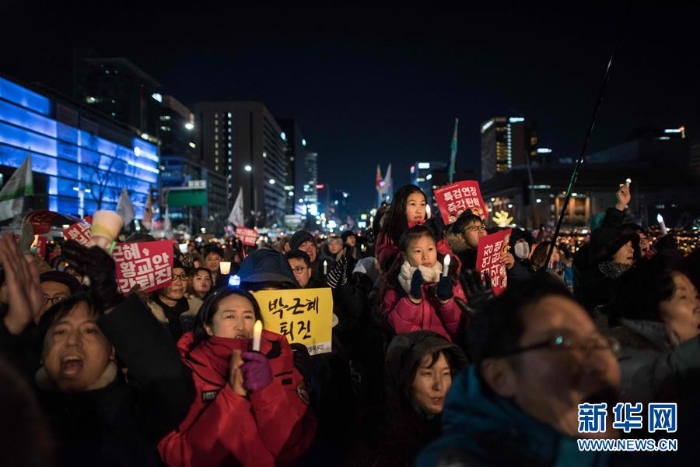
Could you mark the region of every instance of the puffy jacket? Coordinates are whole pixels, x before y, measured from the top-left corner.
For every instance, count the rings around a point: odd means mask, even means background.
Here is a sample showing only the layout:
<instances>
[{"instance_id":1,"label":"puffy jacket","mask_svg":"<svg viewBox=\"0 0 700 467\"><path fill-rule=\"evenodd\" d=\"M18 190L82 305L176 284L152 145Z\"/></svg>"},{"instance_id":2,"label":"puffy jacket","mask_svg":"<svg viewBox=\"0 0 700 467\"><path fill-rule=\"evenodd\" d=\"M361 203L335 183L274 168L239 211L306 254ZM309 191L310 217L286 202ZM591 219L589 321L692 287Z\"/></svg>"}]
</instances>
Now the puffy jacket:
<instances>
[{"instance_id":1,"label":"puffy jacket","mask_svg":"<svg viewBox=\"0 0 700 467\"><path fill-rule=\"evenodd\" d=\"M528 415L507 399L487 393L472 366L456 378L447 396L445 408L442 414L442 437L425 449L416 460L415 466L456 465L470 466L483 465L553 466L597 466L608 465L611 453L579 451L576 439L559 433Z\"/></svg>"},{"instance_id":2,"label":"puffy jacket","mask_svg":"<svg viewBox=\"0 0 700 467\"><path fill-rule=\"evenodd\" d=\"M422 298L420 303L413 303L405 292L394 289L387 289L382 301L381 314L386 316L389 324L397 334L421 330L431 330L452 341L466 323L462 320L467 319L453 298L458 297L466 301L465 295L460 283L456 282L453 286L453 297L444 303L440 302L435 295L434 291L435 283L424 283L421 287Z\"/></svg>"},{"instance_id":3,"label":"puffy jacket","mask_svg":"<svg viewBox=\"0 0 700 467\"><path fill-rule=\"evenodd\" d=\"M176 430L168 434L159 444L159 451L164 461L171 466L215 466L224 465L271 466L298 458L314 440L316 421L308 407L308 397L304 380L294 366L292 350L284 336L263 331L260 351L269 358L274 380L266 388L244 397L234 392L228 382L228 373L233 349L246 350L250 341L241 339L210 338L191 350L192 333L185 333L178 343L183 360L192 370L196 392L195 400L188 415Z\"/></svg>"}]
</instances>

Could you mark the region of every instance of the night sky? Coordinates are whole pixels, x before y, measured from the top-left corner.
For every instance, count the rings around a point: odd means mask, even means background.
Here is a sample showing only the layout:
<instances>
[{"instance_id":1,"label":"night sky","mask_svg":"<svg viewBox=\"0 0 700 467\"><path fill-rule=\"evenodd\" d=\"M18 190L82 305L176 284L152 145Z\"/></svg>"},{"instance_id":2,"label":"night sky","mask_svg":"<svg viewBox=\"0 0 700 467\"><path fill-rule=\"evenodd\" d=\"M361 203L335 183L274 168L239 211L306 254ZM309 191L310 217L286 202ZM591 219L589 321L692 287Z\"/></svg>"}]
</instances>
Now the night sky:
<instances>
[{"instance_id":1,"label":"night sky","mask_svg":"<svg viewBox=\"0 0 700 467\"><path fill-rule=\"evenodd\" d=\"M553 148L560 156L577 157L598 95L609 56L623 32L603 105L597 120L589 152L623 142L627 133L636 126L686 127L691 142L700 141L700 69L697 33L698 7L632 7L624 29L625 3L611 2L607 5L565 4L532 7L527 1L508 6L486 6L486 1L462 7L410 6L361 6L356 2L324 2L324 6L298 7L293 3L209 8L190 1L190 7L142 6L108 12L93 6L43 6L24 0L0 6L1 72L32 81L66 81L72 46L90 45L105 56L124 56L162 83L162 94L171 94L191 108L198 100L260 100L279 118L296 118L311 148L319 153L319 182L347 191L358 206L367 207L375 201L374 181L376 164L393 164L395 188L409 182L409 166L417 160L448 160L455 116L460 118L458 168L479 170L479 125L492 116L517 115L537 120L541 146Z\"/></svg>"}]
</instances>

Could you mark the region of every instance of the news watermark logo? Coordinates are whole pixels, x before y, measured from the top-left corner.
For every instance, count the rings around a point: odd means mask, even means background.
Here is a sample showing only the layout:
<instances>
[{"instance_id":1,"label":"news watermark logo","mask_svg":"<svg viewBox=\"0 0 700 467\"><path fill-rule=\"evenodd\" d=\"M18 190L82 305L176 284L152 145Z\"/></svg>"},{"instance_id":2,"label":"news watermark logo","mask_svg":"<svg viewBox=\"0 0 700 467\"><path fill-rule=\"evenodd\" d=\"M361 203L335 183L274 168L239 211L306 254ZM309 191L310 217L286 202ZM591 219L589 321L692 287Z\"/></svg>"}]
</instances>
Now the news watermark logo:
<instances>
[{"instance_id":1,"label":"news watermark logo","mask_svg":"<svg viewBox=\"0 0 700 467\"><path fill-rule=\"evenodd\" d=\"M578 443L580 451L677 451L678 443L676 439L655 439L626 438L622 439L578 439ZM650 433L665 432L670 434L677 432L677 404L652 402L647 405L646 416L646 432ZM626 434L645 429L644 418L645 412L643 403L625 403L619 402L612 409L613 419L611 427ZM607 428L608 407L607 403L585 403L579 404L578 419L579 424L578 431L582 434L605 433Z\"/></svg>"}]
</instances>

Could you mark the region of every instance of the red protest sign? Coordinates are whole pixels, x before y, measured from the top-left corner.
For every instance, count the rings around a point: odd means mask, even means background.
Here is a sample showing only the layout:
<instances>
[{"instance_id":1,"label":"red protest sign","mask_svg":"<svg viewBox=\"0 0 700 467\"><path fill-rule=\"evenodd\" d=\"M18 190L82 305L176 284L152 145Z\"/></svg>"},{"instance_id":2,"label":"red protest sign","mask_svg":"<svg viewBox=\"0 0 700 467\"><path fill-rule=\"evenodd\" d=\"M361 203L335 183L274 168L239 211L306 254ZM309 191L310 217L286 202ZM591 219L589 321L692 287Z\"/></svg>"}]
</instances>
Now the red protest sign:
<instances>
[{"instance_id":1,"label":"red protest sign","mask_svg":"<svg viewBox=\"0 0 700 467\"><path fill-rule=\"evenodd\" d=\"M257 230L248 228L240 227L236 227L236 237L240 239L243 244L247 246L255 246L258 235Z\"/></svg>"},{"instance_id":2,"label":"red protest sign","mask_svg":"<svg viewBox=\"0 0 700 467\"><path fill-rule=\"evenodd\" d=\"M481 272L487 271L491 280L494 293L494 295L498 295L506 289L507 285L507 274L505 265L501 264L501 255L509 250L509 239L513 229L506 229L483 237L479 239L476 263L476 269Z\"/></svg>"},{"instance_id":3,"label":"red protest sign","mask_svg":"<svg viewBox=\"0 0 700 467\"><path fill-rule=\"evenodd\" d=\"M441 187L434 190L434 195L444 222L446 224L450 224L454 222L460 214L469 209L475 214L484 219L488 216L488 210L482 198L478 182L471 180L465 180Z\"/></svg>"},{"instance_id":4,"label":"red protest sign","mask_svg":"<svg viewBox=\"0 0 700 467\"><path fill-rule=\"evenodd\" d=\"M90 233L91 225L84 221L80 221L70 226L63 230L63 235L66 240L74 240L82 245L87 247L91 247L92 245L90 241Z\"/></svg>"},{"instance_id":5,"label":"red protest sign","mask_svg":"<svg viewBox=\"0 0 700 467\"><path fill-rule=\"evenodd\" d=\"M48 240L45 236L39 235L35 235L33 242L30 248L36 249L36 254L41 258L45 258L47 248ZM17 234L14 234L15 241L18 241L21 236Z\"/></svg>"},{"instance_id":6,"label":"red protest sign","mask_svg":"<svg viewBox=\"0 0 700 467\"><path fill-rule=\"evenodd\" d=\"M149 292L168 286L172 281L173 249L171 241L155 241L153 242L131 243L121 243L116 245L112 254L116 264L116 277L120 292L126 295L136 284L140 285L142 290Z\"/></svg>"}]
</instances>

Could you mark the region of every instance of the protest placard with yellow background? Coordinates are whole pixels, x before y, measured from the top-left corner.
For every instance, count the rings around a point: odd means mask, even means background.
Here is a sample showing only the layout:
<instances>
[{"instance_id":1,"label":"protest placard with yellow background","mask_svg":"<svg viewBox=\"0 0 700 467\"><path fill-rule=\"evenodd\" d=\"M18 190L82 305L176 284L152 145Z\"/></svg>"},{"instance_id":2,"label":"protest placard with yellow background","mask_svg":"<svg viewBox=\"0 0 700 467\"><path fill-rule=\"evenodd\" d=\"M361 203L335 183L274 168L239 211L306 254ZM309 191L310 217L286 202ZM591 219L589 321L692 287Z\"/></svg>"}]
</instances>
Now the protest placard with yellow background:
<instances>
[{"instance_id":1,"label":"protest placard with yellow background","mask_svg":"<svg viewBox=\"0 0 700 467\"><path fill-rule=\"evenodd\" d=\"M333 311L333 298L330 288L307 289L262 290L253 293L260 306L265 329L285 336L290 343L300 343L307 347L311 355L331 352Z\"/></svg>"}]
</instances>

